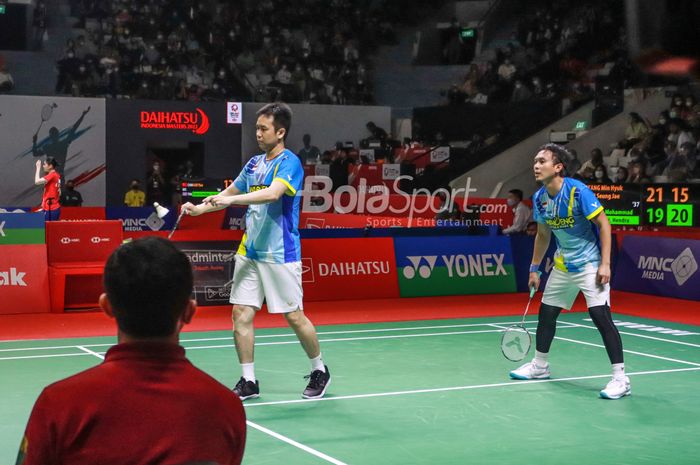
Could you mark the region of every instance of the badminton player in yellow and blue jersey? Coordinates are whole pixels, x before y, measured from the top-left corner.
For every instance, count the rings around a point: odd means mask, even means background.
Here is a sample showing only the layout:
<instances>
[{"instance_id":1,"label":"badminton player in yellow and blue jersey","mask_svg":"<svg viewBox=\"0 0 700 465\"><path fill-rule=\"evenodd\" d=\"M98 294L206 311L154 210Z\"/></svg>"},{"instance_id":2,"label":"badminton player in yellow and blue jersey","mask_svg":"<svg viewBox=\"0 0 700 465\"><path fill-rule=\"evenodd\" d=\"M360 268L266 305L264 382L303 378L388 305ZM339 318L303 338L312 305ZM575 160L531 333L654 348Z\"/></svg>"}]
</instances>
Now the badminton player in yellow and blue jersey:
<instances>
[{"instance_id":1,"label":"badminton player in yellow and blue jersey","mask_svg":"<svg viewBox=\"0 0 700 465\"><path fill-rule=\"evenodd\" d=\"M246 230L236 255L231 296L233 306L234 336L237 353L243 374L233 390L242 400L259 397L260 389L254 370L254 317L265 299L269 313L281 313L295 332L311 363L310 380L302 395L306 399L322 398L330 382L330 373L322 359L316 329L303 312L303 293L301 281L301 252L298 228L303 176L303 169L298 157L284 146L291 125L292 111L285 103L274 103L263 106L257 113L256 138L263 153L252 157L232 184L218 195L207 197L200 206L187 203L182 206L182 211L193 216L225 208L230 205L247 205Z\"/></svg>"},{"instance_id":2,"label":"badminton player in yellow and blue jersey","mask_svg":"<svg viewBox=\"0 0 700 465\"><path fill-rule=\"evenodd\" d=\"M509 373L513 379L545 379L550 377L548 355L555 333L557 318L562 310L571 308L579 291L584 294L590 315L601 335L612 366L613 378L601 392L600 396L607 399L618 399L631 393L629 378L625 376L622 343L619 332L613 322L610 309L610 278L611 228L602 206L593 192L583 183L563 176L564 162L571 157L564 147L554 144L547 144L539 148L534 160L535 179L544 185L533 195L533 214L538 227L530 270L529 287L539 288L539 268L553 233L557 244L553 269L546 284L539 313L536 337L536 351L534 360Z\"/></svg>"}]
</instances>

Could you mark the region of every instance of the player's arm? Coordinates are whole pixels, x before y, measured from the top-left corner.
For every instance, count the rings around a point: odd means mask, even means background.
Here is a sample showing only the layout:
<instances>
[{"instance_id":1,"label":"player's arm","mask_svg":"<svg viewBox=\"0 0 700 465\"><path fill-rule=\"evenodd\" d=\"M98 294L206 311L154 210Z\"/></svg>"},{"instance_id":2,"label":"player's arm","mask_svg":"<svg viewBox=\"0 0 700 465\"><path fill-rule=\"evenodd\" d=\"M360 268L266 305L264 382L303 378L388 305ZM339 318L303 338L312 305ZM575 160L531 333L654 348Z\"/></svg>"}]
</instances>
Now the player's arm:
<instances>
[{"instance_id":1,"label":"player's arm","mask_svg":"<svg viewBox=\"0 0 700 465\"><path fill-rule=\"evenodd\" d=\"M269 187L249 193L229 196L221 194L214 196L209 199L209 203L215 205L223 205L222 209L230 205L253 205L270 203L278 200L288 192L294 194L289 185L278 178L275 178Z\"/></svg>"},{"instance_id":2,"label":"player's arm","mask_svg":"<svg viewBox=\"0 0 700 465\"><path fill-rule=\"evenodd\" d=\"M217 202L212 202L212 199L216 197L229 198L235 195L242 194L241 190L236 187L234 182L220 193L216 195L207 197L199 205L195 205L190 202L183 204L181 208L182 213L192 216L197 216L202 214L225 209L229 204L225 204Z\"/></svg>"},{"instance_id":3,"label":"player's arm","mask_svg":"<svg viewBox=\"0 0 700 465\"><path fill-rule=\"evenodd\" d=\"M43 185L47 183L47 180L43 177L41 177L40 173L42 165L42 161L41 160L37 160L36 162L36 166L34 182L35 185Z\"/></svg>"},{"instance_id":4,"label":"player's arm","mask_svg":"<svg viewBox=\"0 0 700 465\"><path fill-rule=\"evenodd\" d=\"M551 238L551 229L546 225L542 223L538 223L538 230L535 239L531 264L528 282L528 287L538 289L540 281L540 275L538 271L540 265L549 246Z\"/></svg>"},{"instance_id":5,"label":"player's arm","mask_svg":"<svg viewBox=\"0 0 700 465\"><path fill-rule=\"evenodd\" d=\"M601 211L591 219L598 227L599 231L599 235L601 255L601 262L598 269L597 278L601 284L606 284L610 282L611 274L610 264L612 235L610 223L604 211Z\"/></svg>"}]
</instances>

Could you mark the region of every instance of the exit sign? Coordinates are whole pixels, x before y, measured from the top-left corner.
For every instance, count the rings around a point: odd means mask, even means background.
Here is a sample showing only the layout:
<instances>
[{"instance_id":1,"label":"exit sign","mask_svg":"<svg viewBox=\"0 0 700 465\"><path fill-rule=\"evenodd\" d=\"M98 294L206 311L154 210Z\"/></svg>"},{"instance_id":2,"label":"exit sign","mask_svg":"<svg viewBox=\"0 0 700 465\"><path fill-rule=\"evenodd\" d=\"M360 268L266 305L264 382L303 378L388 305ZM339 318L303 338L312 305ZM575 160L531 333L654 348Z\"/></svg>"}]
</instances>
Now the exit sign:
<instances>
[{"instance_id":1,"label":"exit sign","mask_svg":"<svg viewBox=\"0 0 700 465\"><path fill-rule=\"evenodd\" d=\"M577 121L575 125L575 130L585 130L587 125L586 121Z\"/></svg>"},{"instance_id":2,"label":"exit sign","mask_svg":"<svg viewBox=\"0 0 700 465\"><path fill-rule=\"evenodd\" d=\"M6 10L6 5L2 4L0 4L0 14L5 14Z\"/></svg>"},{"instance_id":3,"label":"exit sign","mask_svg":"<svg viewBox=\"0 0 700 465\"><path fill-rule=\"evenodd\" d=\"M463 39L472 38L474 38L476 34L476 30L473 28L465 28L461 30L460 34Z\"/></svg>"}]
</instances>

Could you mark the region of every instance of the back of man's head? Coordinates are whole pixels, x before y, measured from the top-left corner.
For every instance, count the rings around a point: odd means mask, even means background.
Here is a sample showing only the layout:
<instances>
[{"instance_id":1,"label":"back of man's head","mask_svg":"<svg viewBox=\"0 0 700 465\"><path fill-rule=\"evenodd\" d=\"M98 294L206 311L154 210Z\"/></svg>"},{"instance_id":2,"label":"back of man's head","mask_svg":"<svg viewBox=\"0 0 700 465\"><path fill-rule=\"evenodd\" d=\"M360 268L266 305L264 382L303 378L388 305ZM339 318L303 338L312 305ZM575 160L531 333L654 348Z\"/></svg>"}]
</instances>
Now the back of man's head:
<instances>
[{"instance_id":1,"label":"back of man's head","mask_svg":"<svg viewBox=\"0 0 700 465\"><path fill-rule=\"evenodd\" d=\"M147 237L122 245L113 252L105 265L104 280L105 290L120 331L130 336L138 338L156 338L170 336L176 332L178 320L183 314L188 304L193 288L193 276L190 262L185 254L180 251L168 240L157 237Z\"/></svg>"}]
</instances>

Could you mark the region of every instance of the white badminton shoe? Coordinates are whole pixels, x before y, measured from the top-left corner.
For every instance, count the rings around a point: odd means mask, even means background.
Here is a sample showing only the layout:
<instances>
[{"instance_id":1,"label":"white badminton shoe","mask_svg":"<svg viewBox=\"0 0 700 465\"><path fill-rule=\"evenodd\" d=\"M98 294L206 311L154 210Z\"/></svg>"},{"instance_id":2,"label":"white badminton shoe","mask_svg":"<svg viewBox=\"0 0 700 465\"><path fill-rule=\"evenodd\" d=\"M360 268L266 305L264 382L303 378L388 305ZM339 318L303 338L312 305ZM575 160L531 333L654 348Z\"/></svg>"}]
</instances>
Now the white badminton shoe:
<instances>
[{"instance_id":1,"label":"white badminton shoe","mask_svg":"<svg viewBox=\"0 0 700 465\"><path fill-rule=\"evenodd\" d=\"M512 379L524 380L539 379L546 379L550 378L550 372L548 363L543 367L536 365L534 358L532 361L527 363L523 365L517 369L510 372L509 375Z\"/></svg>"},{"instance_id":2,"label":"white badminton shoe","mask_svg":"<svg viewBox=\"0 0 700 465\"><path fill-rule=\"evenodd\" d=\"M625 376L624 378L618 379L613 378L600 393L600 398L615 400L631 394L631 386L629 378Z\"/></svg>"}]
</instances>

